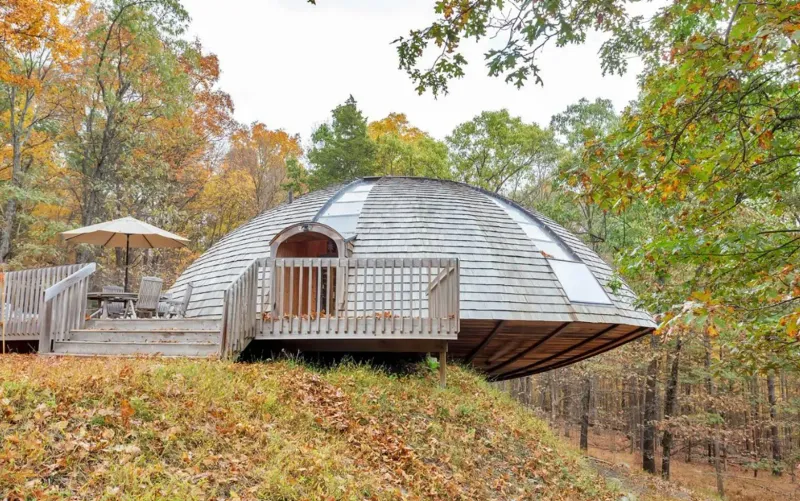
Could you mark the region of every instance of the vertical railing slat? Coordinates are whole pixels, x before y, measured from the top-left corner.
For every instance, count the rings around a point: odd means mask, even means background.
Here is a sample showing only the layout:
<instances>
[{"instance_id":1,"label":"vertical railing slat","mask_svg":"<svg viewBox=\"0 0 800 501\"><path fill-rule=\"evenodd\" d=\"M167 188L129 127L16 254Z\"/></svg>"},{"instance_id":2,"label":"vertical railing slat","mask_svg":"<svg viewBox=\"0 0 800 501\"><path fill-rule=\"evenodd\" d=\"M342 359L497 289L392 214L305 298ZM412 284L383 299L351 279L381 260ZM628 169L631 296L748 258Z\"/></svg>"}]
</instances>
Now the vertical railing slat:
<instances>
[{"instance_id":1,"label":"vertical railing slat","mask_svg":"<svg viewBox=\"0 0 800 501\"><path fill-rule=\"evenodd\" d=\"M293 320L294 310L293 306L294 302L294 271L295 267L294 262L295 261L287 259L287 263L289 264L290 275L289 276L289 301L288 322L289 332L291 332L293 328Z\"/></svg>"},{"instance_id":2,"label":"vertical railing slat","mask_svg":"<svg viewBox=\"0 0 800 501\"><path fill-rule=\"evenodd\" d=\"M395 296L396 288L395 275L396 261L393 257L391 260L391 311L392 315L391 320L390 327L392 335L396 334L395 333L395 324L396 326L395 318L396 314L395 305Z\"/></svg>"},{"instance_id":3,"label":"vertical railing slat","mask_svg":"<svg viewBox=\"0 0 800 501\"><path fill-rule=\"evenodd\" d=\"M316 309L315 307L316 317L316 334L319 335L321 330L322 296L322 260L318 258L315 266L317 278L316 303Z\"/></svg>"},{"instance_id":4,"label":"vertical railing slat","mask_svg":"<svg viewBox=\"0 0 800 501\"><path fill-rule=\"evenodd\" d=\"M333 280L331 274L331 261L327 259L326 276L326 301L325 305L326 317L326 327L325 334L328 335L330 331L330 318L333 311L330 306L331 291Z\"/></svg>"},{"instance_id":5,"label":"vertical railing slat","mask_svg":"<svg viewBox=\"0 0 800 501\"><path fill-rule=\"evenodd\" d=\"M361 274L360 266L360 262L357 258L354 262L354 271L355 275L354 290L354 296L353 315L355 319L353 333L357 333L360 326L359 319L359 315L360 309L359 304L360 272Z\"/></svg>"},{"instance_id":6,"label":"vertical railing slat","mask_svg":"<svg viewBox=\"0 0 800 501\"><path fill-rule=\"evenodd\" d=\"M382 320L381 323L381 335L385 337L386 325L386 266L387 262L386 258L381 260L382 265L381 268L381 314L380 316Z\"/></svg>"},{"instance_id":7,"label":"vertical railing slat","mask_svg":"<svg viewBox=\"0 0 800 501\"><path fill-rule=\"evenodd\" d=\"M427 294L427 305L428 327L428 334L430 337L433 333L433 315L431 309L431 302L430 293ZM424 287L426 293L431 283L431 262L429 259L427 266L427 282Z\"/></svg>"},{"instance_id":8,"label":"vertical railing slat","mask_svg":"<svg viewBox=\"0 0 800 501\"><path fill-rule=\"evenodd\" d=\"M305 325L306 334L310 335L311 329L311 310L312 288L313 279L312 272L312 268L311 264L308 264L306 282L308 283L307 287L304 286L303 292L305 296L306 303L305 314L308 320L306 327ZM308 261L311 263L312 259ZM302 327L301 330L302 333Z\"/></svg>"},{"instance_id":9,"label":"vertical railing slat","mask_svg":"<svg viewBox=\"0 0 800 501\"><path fill-rule=\"evenodd\" d=\"M285 268L283 260L279 260L280 272L279 279L280 281L276 288L277 294L276 301L279 301L278 313L280 317L280 332L282 333L284 328L285 300ZM276 274L278 269L276 268Z\"/></svg>"},{"instance_id":10,"label":"vertical railing slat","mask_svg":"<svg viewBox=\"0 0 800 501\"><path fill-rule=\"evenodd\" d=\"M418 334L422 335L424 326L423 309L423 263L420 259L419 264L417 269L418 273L418 281L417 285L418 291L418 314L419 318L418 325Z\"/></svg>"}]
</instances>

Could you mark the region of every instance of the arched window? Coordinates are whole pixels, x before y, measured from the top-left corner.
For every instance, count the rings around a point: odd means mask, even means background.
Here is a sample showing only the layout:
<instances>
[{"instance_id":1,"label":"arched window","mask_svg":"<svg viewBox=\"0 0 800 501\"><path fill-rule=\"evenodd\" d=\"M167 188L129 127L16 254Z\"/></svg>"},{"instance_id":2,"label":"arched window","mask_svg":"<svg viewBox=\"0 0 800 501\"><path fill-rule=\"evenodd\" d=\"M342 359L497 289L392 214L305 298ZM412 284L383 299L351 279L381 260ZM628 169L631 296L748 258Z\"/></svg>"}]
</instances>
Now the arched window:
<instances>
[{"instance_id":1,"label":"arched window","mask_svg":"<svg viewBox=\"0 0 800 501\"><path fill-rule=\"evenodd\" d=\"M275 236L270 243L271 256L276 258L287 257L346 257L346 245L344 239L336 230L324 224L315 222L307 222L293 225L284 229Z\"/></svg>"},{"instance_id":2,"label":"arched window","mask_svg":"<svg viewBox=\"0 0 800 501\"><path fill-rule=\"evenodd\" d=\"M271 255L280 263L271 267L273 293L273 313L291 318L306 314L335 315L341 294L337 285L341 280L342 271L338 265L338 258L346 258L346 245L344 239L336 230L324 224L315 222L308 222L289 226L276 235L270 243ZM323 265L320 259L314 258L334 258Z\"/></svg>"}]
</instances>

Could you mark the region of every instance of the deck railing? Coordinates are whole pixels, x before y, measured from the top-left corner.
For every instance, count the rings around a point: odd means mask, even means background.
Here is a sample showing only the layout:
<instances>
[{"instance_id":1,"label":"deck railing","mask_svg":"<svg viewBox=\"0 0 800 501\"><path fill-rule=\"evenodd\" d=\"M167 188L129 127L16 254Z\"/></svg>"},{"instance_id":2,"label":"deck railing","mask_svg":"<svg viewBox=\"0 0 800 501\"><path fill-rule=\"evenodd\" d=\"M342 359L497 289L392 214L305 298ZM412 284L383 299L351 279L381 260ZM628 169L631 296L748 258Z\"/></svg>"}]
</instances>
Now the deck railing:
<instances>
[{"instance_id":1,"label":"deck railing","mask_svg":"<svg viewBox=\"0 0 800 501\"><path fill-rule=\"evenodd\" d=\"M268 260L270 271L269 298L262 309L264 321L262 336L268 338L290 339L335 338L361 339L368 338L428 338L451 339L457 335L459 328L459 261L454 258L277 258Z\"/></svg>"},{"instance_id":2,"label":"deck railing","mask_svg":"<svg viewBox=\"0 0 800 501\"><path fill-rule=\"evenodd\" d=\"M41 331L40 316L44 295L46 289L80 269L82 265L75 264L61 266L14 271L5 273L3 291L2 312L0 316L5 327L5 337L10 340L34 340L39 338Z\"/></svg>"},{"instance_id":3,"label":"deck railing","mask_svg":"<svg viewBox=\"0 0 800 501\"><path fill-rule=\"evenodd\" d=\"M257 306L263 303L261 296L263 288L259 288L259 277L265 275L264 270L266 259L257 259L244 270L224 292L222 320L220 326L220 356L224 358L236 358L256 335L260 328L261 322L258 316Z\"/></svg>"},{"instance_id":4,"label":"deck railing","mask_svg":"<svg viewBox=\"0 0 800 501\"><path fill-rule=\"evenodd\" d=\"M41 312L41 329L39 347L39 353L48 353L52 351L52 342L63 341L68 339L70 331L82 328L86 321L86 299L89 288L90 277L96 270L96 263L85 264L74 272L46 289L44 293Z\"/></svg>"}]
</instances>

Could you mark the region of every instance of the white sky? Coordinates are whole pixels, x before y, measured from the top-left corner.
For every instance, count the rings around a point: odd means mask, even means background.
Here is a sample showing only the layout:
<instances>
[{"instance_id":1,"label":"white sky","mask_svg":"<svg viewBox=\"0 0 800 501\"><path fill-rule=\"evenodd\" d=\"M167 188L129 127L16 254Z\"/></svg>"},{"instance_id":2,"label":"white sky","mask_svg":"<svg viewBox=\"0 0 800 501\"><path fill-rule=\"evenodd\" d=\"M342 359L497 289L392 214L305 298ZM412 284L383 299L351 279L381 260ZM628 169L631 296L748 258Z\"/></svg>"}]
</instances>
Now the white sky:
<instances>
[{"instance_id":1,"label":"white sky","mask_svg":"<svg viewBox=\"0 0 800 501\"><path fill-rule=\"evenodd\" d=\"M419 97L405 71L399 70L395 46L391 42L411 29L425 26L433 17L434 0L319 0L316 8L302 0L183 0L192 20L188 35L199 38L205 50L219 55L222 73L219 85L232 96L236 108L235 117L242 123L261 121L271 128L301 134L305 143L315 126L328 119L331 110L352 94L370 121L380 119L392 112L405 112L412 124L442 140L457 125L486 110L509 109L512 114L545 126L552 116L583 97L593 100L598 97L611 99L618 110L637 96L635 75L641 66L632 60L629 73L622 77L602 77L597 52L603 38L594 35L584 46L547 49L540 61L545 87L530 83L520 90L498 78L488 78L482 55L488 43L468 43L468 66L465 77L450 84L450 94L434 99L430 93Z\"/></svg>"}]
</instances>

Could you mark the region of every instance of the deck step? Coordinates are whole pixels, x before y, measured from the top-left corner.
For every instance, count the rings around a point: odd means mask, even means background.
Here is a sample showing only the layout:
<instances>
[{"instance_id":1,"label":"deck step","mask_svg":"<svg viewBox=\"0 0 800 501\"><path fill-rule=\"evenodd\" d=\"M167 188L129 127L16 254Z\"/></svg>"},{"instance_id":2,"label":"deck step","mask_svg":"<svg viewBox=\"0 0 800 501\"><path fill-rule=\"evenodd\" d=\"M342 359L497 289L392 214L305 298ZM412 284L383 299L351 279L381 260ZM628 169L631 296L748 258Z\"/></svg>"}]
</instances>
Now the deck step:
<instances>
[{"instance_id":1,"label":"deck step","mask_svg":"<svg viewBox=\"0 0 800 501\"><path fill-rule=\"evenodd\" d=\"M81 329L71 331L69 341L111 342L144 343L217 343L219 339L219 330L195 330L143 331Z\"/></svg>"},{"instance_id":2,"label":"deck step","mask_svg":"<svg viewBox=\"0 0 800 501\"><path fill-rule=\"evenodd\" d=\"M197 331L214 330L219 331L220 321L216 319L191 319L92 319L86 323L85 329L90 330L127 331L161 332L166 331Z\"/></svg>"},{"instance_id":3,"label":"deck step","mask_svg":"<svg viewBox=\"0 0 800 501\"><path fill-rule=\"evenodd\" d=\"M164 342L146 342L80 341L70 340L54 342L53 354L58 355L153 355L181 357L208 357L218 355L220 346L216 343Z\"/></svg>"}]
</instances>

